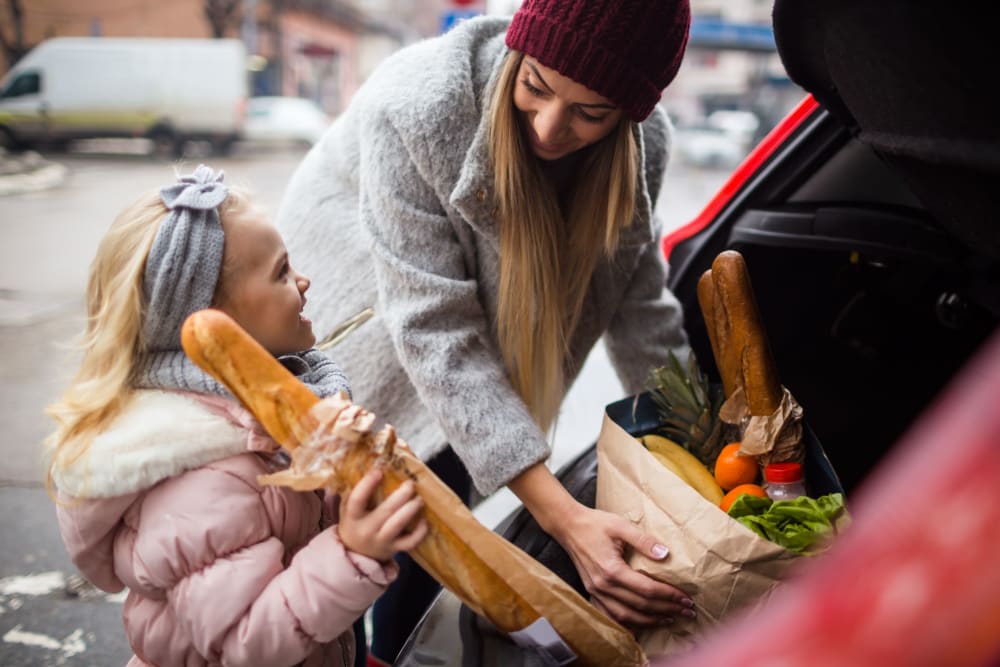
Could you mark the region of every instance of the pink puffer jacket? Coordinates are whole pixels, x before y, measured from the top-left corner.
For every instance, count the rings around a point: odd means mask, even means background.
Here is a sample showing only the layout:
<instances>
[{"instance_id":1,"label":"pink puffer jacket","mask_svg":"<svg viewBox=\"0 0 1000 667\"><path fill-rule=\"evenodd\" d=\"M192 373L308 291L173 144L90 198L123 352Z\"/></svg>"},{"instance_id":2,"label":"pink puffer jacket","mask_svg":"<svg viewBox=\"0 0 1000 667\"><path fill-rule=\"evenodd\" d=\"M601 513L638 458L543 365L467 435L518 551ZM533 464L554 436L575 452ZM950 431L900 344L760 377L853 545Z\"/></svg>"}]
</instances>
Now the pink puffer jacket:
<instances>
[{"instance_id":1,"label":"pink puffer jacket","mask_svg":"<svg viewBox=\"0 0 1000 667\"><path fill-rule=\"evenodd\" d=\"M351 625L397 575L395 563L384 564L345 549L325 518L324 504L318 495L258 485L257 475L274 471L276 445L245 410L229 400L189 394L143 390L109 429L94 440L87 454L75 465L54 474L61 501L57 511L62 537L73 562L90 581L110 593L129 587L123 613L126 634L137 656L128 665L154 665L158 667L214 665L353 665L354 644Z\"/></svg>"}]
</instances>

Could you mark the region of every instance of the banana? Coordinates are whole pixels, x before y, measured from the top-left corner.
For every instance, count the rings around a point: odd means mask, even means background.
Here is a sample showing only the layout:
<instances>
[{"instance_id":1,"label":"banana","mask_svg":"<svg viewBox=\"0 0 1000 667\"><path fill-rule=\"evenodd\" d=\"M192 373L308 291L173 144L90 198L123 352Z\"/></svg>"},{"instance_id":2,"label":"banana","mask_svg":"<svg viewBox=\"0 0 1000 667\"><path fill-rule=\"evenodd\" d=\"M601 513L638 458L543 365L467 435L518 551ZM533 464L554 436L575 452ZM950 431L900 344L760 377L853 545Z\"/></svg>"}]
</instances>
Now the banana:
<instances>
[{"instance_id":1,"label":"banana","mask_svg":"<svg viewBox=\"0 0 1000 667\"><path fill-rule=\"evenodd\" d=\"M657 451L669 456L672 451L676 449L683 449L675 442L665 437L655 434L647 434L637 438L643 443L645 447L651 451Z\"/></svg>"},{"instance_id":2,"label":"banana","mask_svg":"<svg viewBox=\"0 0 1000 667\"><path fill-rule=\"evenodd\" d=\"M683 469L668 456L658 451L654 451L650 450L650 454L665 467L686 483L693 487L693 485Z\"/></svg>"},{"instance_id":3,"label":"banana","mask_svg":"<svg viewBox=\"0 0 1000 667\"><path fill-rule=\"evenodd\" d=\"M691 453L677 444L664 437L653 434L648 434L638 438L649 451L664 465L691 486L707 500L715 505L719 505L724 497L724 493L707 468Z\"/></svg>"}]
</instances>

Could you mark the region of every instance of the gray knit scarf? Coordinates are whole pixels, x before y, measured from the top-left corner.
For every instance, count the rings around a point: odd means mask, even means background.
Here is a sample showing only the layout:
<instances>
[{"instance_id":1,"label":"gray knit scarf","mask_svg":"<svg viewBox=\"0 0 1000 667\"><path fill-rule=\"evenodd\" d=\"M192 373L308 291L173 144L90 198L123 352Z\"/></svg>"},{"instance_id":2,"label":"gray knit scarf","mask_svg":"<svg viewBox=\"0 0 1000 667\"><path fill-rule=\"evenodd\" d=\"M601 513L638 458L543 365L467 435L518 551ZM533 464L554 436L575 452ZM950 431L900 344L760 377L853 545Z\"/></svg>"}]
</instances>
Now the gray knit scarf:
<instances>
[{"instance_id":1,"label":"gray knit scarf","mask_svg":"<svg viewBox=\"0 0 1000 667\"><path fill-rule=\"evenodd\" d=\"M190 314L211 306L223 259L224 233L217 209L228 195L221 170L217 175L207 166L200 164L193 174L179 178L178 183L162 188L159 194L169 212L160 225L147 258L143 280L143 291L146 305L143 334L148 354L147 362L137 370L135 385L140 388L174 389L233 396L224 386L194 364L181 349L180 334L183 323ZM279 357L279 361L321 398L341 391L351 394L347 378L338 365L315 348L298 354Z\"/></svg>"}]
</instances>

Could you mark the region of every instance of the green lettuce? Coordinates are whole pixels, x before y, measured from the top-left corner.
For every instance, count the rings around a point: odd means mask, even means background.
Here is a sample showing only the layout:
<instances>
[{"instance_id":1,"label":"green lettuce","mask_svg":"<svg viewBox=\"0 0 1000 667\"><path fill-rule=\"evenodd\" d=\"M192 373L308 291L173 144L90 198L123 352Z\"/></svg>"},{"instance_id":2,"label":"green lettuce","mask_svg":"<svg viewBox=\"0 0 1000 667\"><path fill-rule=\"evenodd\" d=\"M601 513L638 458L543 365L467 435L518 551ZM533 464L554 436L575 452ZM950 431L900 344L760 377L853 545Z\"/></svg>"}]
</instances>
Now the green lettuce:
<instances>
[{"instance_id":1,"label":"green lettuce","mask_svg":"<svg viewBox=\"0 0 1000 667\"><path fill-rule=\"evenodd\" d=\"M792 551L808 555L814 555L824 550L836 534L846 528L850 521L843 494L833 493L818 498L800 497L794 499L776 501L746 494L739 497L728 509L729 515L762 537Z\"/></svg>"}]
</instances>

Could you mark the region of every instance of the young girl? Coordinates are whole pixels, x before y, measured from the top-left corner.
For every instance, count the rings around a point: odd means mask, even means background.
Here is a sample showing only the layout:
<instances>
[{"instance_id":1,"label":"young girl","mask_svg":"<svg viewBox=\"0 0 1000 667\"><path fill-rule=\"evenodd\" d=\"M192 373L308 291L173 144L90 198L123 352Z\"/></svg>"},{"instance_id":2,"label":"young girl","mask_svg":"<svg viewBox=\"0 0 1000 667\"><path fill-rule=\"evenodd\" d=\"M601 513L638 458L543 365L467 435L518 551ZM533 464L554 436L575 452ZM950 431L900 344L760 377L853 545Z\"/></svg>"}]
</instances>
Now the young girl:
<instances>
[{"instance_id":1,"label":"young girl","mask_svg":"<svg viewBox=\"0 0 1000 667\"><path fill-rule=\"evenodd\" d=\"M60 401L48 408L59 427L49 439L50 477L59 492L57 513L63 540L76 566L97 586L109 592L130 589L123 611L125 630L135 655L128 665L350 665L354 659L353 624L397 575L393 554L414 547L427 534L424 521L408 531L422 504L408 484L377 506L369 507L380 473L371 471L340 504L339 523L332 527L320 495L258 485L257 476L278 469L277 445L225 389L187 359L180 347L180 327L188 314L211 305L226 312L322 397L349 388L340 369L312 347L315 341L310 321L301 315L310 280L291 268L281 236L243 192L227 188L209 168L201 165L191 176L142 198L119 216L100 244L88 283L88 319L80 371Z\"/></svg>"}]
</instances>

